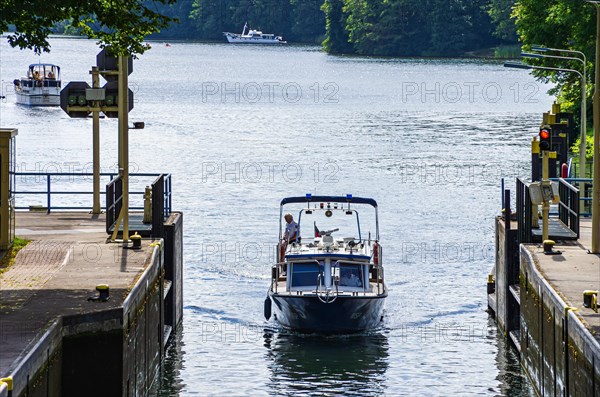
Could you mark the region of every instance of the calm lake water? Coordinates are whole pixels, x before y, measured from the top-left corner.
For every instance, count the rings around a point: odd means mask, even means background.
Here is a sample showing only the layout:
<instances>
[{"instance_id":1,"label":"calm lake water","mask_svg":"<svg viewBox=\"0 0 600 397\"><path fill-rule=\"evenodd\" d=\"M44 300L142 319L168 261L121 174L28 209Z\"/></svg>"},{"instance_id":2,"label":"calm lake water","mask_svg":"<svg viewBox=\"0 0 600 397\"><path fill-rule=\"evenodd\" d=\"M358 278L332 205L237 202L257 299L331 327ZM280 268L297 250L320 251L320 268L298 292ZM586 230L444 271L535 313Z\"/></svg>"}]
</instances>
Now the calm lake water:
<instances>
[{"instance_id":1,"label":"calm lake water","mask_svg":"<svg viewBox=\"0 0 600 397\"><path fill-rule=\"evenodd\" d=\"M486 313L485 282L494 260L494 217L501 209L500 179L529 175L529 143L552 99L544 93L548 89L523 72L503 68L500 61L445 59L394 59L328 56L313 46L241 47L224 44L152 43L153 49L136 61L129 82L136 98L130 121L145 121L147 128L130 132L132 170L139 172L169 172L173 174L174 209L184 211L185 241L185 301L183 330L175 335L156 395L209 395L444 396L533 396L513 351L509 348ZM263 309L278 232L279 201L283 196L315 194L350 194L373 197L379 202L381 234L389 293L382 328L362 335L329 337L293 334L263 319ZM90 172L91 156L91 120L71 119L60 108L32 109L16 106L11 80L24 75L28 63L49 62L62 66L63 82L91 79L88 73L99 49L91 40L53 38L51 52L40 57L9 48L4 39L0 42L0 78L6 99L0 104L0 126L19 128L17 169L24 171ZM117 124L113 118L101 121L103 172L116 170ZM17 205L28 204L23 197Z\"/></svg>"}]
</instances>

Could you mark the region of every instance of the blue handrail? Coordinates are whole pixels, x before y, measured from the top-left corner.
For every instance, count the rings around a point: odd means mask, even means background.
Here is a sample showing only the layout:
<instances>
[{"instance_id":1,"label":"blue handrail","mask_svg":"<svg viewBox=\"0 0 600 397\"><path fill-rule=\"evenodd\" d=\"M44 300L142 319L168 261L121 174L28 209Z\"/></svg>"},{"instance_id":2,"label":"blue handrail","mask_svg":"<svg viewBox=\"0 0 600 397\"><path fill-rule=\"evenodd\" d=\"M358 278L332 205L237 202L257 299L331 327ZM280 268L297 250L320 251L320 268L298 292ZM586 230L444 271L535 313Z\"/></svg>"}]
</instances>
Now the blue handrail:
<instances>
[{"instance_id":1,"label":"blue handrail","mask_svg":"<svg viewBox=\"0 0 600 397\"><path fill-rule=\"evenodd\" d=\"M94 192L75 190L71 191L63 190L52 190L53 178L62 177L70 177L69 182L73 182L73 178L88 178L93 177L93 173L76 173L54 172L10 172L13 178L13 195L46 196L46 207L48 212L55 210L91 210L93 206L52 206L52 195L87 195L92 196ZM19 191L16 186L16 177L44 177L41 179L46 179L46 190L27 190ZM165 196L166 209L170 214L171 206L171 197L170 174L166 174L168 177L168 183L164 192ZM155 178L161 175L157 173L132 173L129 178L142 177L150 177ZM109 177L110 181L119 174L115 173L100 173L100 177ZM143 196L144 191L130 191L129 195ZM143 210L143 206L130 206L130 210ZM20 210L29 209L29 206L15 206L15 210ZM102 208L106 211L106 205ZM55 185L58 182L54 181Z\"/></svg>"}]
</instances>

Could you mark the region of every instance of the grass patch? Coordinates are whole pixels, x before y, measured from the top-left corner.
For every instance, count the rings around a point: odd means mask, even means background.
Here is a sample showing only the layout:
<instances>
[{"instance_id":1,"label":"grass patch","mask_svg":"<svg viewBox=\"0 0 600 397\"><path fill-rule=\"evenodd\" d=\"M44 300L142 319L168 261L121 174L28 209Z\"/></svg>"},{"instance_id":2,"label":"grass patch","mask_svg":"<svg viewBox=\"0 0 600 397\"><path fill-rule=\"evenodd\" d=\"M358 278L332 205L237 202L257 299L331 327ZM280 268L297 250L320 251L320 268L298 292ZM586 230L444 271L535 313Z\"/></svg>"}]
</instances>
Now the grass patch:
<instances>
[{"instance_id":1,"label":"grass patch","mask_svg":"<svg viewBox=\"0 0 600 397\"><path fill-rule=\"evenodd\" d=\"M521 50L521 46L517 44L518 45L502 45L494 48L494 57L501 59L511 59L520 58Z\"/></svg>"},{"instance_id":2,"label":"grass patch","mask_svg":"<svg viewBox=\"0 0 600 397\"><path fill-rule=\"evenodd\" d=\"M0 274L1 274L11 267L14 264L17 253L29 243L32 241L30 240L22 239L15 236L14 242L11 248L5 253L3 258L0 261Z\"/></svg>"}]
</instances>

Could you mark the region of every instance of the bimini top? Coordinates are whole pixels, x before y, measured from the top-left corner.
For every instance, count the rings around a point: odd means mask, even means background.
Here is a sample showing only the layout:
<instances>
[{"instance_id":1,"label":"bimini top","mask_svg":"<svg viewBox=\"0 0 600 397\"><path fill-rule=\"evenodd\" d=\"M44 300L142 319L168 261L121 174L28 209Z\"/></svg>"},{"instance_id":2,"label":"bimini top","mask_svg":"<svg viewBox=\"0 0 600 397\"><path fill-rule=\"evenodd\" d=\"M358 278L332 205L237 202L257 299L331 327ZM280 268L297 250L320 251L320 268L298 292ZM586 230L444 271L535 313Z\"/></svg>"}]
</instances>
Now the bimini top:
<instances>
[{"instance_id":1,"label":"bimini top","mask_svg":"<svg viewBox=\"0 0 600 397\"><path fill-rule=\"evenodd\" d=\"M29 67L30 69L35 67L38 66L46 66L55 67L59 69L61 68L57 65L48 63L36 63L34 64L30 64Z\"/></svg>"},{"instance_id":2,"label":"bimini top","mask_svg":"<svg viewBox=\"0 0 600 397\"><path fill-rule=\"evenodd\" d=\"M374 199L368 198L354 197L349 194L345 196L313 196L310 194L306 194L306 196L292 197L287 197L281 200L281 206L292 203L327 202L348 203L367 204L377 208L377 203Z\"/></svg>"}]
</instances>

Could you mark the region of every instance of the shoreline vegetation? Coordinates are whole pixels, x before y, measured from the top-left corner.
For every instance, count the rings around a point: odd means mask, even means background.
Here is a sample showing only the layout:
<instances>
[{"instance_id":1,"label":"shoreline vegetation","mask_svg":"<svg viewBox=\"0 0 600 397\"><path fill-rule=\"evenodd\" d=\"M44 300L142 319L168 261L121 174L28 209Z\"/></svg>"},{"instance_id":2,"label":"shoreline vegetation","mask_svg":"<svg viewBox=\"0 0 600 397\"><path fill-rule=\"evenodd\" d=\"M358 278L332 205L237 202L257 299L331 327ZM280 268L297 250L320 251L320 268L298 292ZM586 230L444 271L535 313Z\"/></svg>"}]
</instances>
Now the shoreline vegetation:
<instances>
[{"instance_id":1,"label":"shoreline vegetation","mask_svg":"<svg viewBox=\"0 0 600 397\"><path fill-rule=\"evenodd\" d=\"M155 3L157 13L164 15L173 21L164 28L147 36L145 40L170 41L180 40L200 42L224 42L223 31L240 33L246 23L249 28L283 36L288 43L299 44L322 45L325 51L332 54L348 54L391 57L461 57L508 58L517 53L507 48L518 45L516 34L508 35L497 32L500 27L509 24L514 30L514 21L511 17L494 11L508 0L458 0L451 2L444 0L283 0L276 2L261 0L181 0L172 4ZM88 32L71 19L56 22L50 30L53 34L84 35Z\"/></svg>"},{"instance_id":2,"label":"shoreline vegetation","mask_svg":"<svg viewBox=\"0 0 600 397\"><path fill-rule=\"evenodd\" d=\"M11 46L33 50L38 54L49 51L48 34L53 33L81 34L98 41L101 46L109 46L115 54L137 57L147 50L146 40L172 41L178 39L223 42L223 32L240 32L246 27L281 36L288 42L320 44L328 54L408 58L455 58L462 57L496 59L508 59L518 57L520 50L531 51L534 43L550 49L556 55L575 50L587 56L587 103L591 102L593 67L592 61L595 51L595 13L588 3L568 0L555 0L555 5L549 8L543 0L388 0L219 0L133 0L129 2L90 2L76 6L69 0L58 0L57 8L38 7L43 0L0 6L0 29L8 32L10 24L18 28L6 38ZM538 81L554 83L548 94L556 96L563 109L573 113L578 123L581 104L581 85L576 74L570 73L556 73L556 68L581 70L581 62L569 58L552 56L531 58L523 61L532 66L546 66L530 72Z\"/></svg>"},{"instance_id":3,"label":"shoreline vegetation","mask_svg":"<svg viewBox=\"0 0 600 397\"><path fill-rule=\"evenodd\" d=\"M433 58L471 58L494 59L520 59L521 46L517 44L513 45L505 45L482 48L453 56L438 56L434 55L426 56L384 56L370 55L348 54L331 54L335 55L362 56L380 58L395 58L399 59L408 58L417 58L422 59ZM178 43L193 43L216 44L228 44L225 38L222 40L217 40L185 38L168 38L159 36L157 37L149 37L145 40L149 46ZM69 34L53 33L48 36L54 38L81 40L89 40L89 38L82 34ZM287 45L295 46L321 46L321 43L303 42L287 43ZM1 33L0 37L4 38L9 34L13 33L13 31Z\"/></svg>"}]
</instances>

